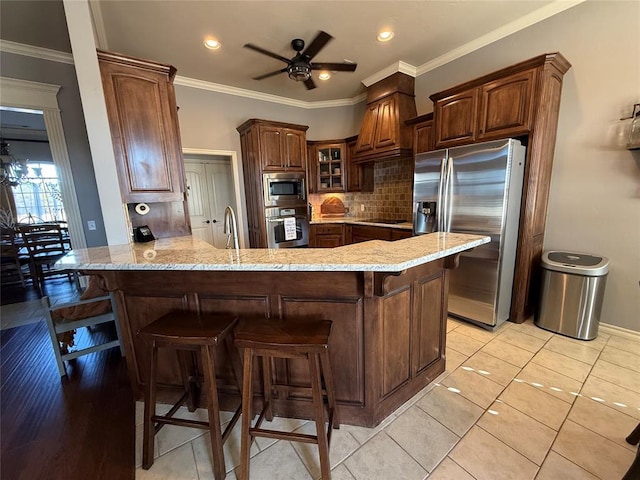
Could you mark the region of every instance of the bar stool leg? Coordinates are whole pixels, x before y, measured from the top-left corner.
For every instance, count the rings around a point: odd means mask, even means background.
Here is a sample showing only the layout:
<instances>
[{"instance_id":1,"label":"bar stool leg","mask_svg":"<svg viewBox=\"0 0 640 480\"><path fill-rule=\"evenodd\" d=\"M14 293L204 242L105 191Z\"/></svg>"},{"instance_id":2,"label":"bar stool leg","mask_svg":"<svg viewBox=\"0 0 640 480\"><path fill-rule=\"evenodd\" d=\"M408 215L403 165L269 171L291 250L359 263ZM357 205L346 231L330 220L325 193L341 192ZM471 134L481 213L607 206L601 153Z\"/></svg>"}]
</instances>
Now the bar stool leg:
<instances>
[{"instance_id":1,"label":"bar stool leg","mask_svg":"<svg viewBox=\"0 0 640 480\"><path fill-rule=\"evenodd\" d=\"M202 359L204 375L204 380L207 390L207 402L209 422L209 427L212 447L213 465L214 476L215 480L223 480L226 474L220 418L215 412L219 412L216 377L215 370L215 355L213 346L208 345L201 347Z\"/></svg>"},{"instance_id":2,"label":"bar stool leg","mask_svg":"<svg viewBox=\"0 0 640 480\"><path fill-rule=\"evenodd\" d=\"M314 413L316 425L316 432L318 444L321 470L321 478L324 480L330 480L330 468L329 447L327 433L324 420L324 411L322 389L320 371L320 363L319 355L314 353L308 355L313 397Z\"/></svg>"},{"instance_id":3,"label":"bar stool leg","mask_svg":"<svg viewBox=\"0 0 640 480\"><path fill-rule=\"evenodd\" d=\"M191 374L190 369L193 365L193 355L189 352L177 349L176 352L182 380L185 392L187 394L186 403L189 412L195 412L197 403L194 382L189 381Z\"/></svg>"},{"instance_id":4,"label":"bar stool leg","mask_svg":"<svg viewBox=\"0 0 640 480\"><path fill-rule=\"evenodd\" d=\"M152 419L155 415L156 405L156 380L157 358L157 345L153 341L151 351L151 360L149 366L147 380L147 387L145 391L144 418L143 433L143 461L142 465L143 469L147 470L153 465L154 459L154 449L155 427Z\"/></svg>"},{"instance_id":5,"label":"bar stool leg","mask_svg":"<svg viewBox=\"0 0 640 480\"><path fill-rule=\"evenodd\" d=\"M262 356L264 393L263 398L267 403L265 406L265 414L264 418L268 421L273 421L273 410L272 405L273 401L272 380L273 376L272 369L272 357Z\"/></svg>"},{"instance_id":6,"label":"bar stool leg","mask_svg":"<svg viewBox=\"0 0 640 480\"><path fill-rule=\"evenodd\" d=\"M330 413L332 416L330 420L334 429L339 429L340 423L336 402L333 377L328 353L326 349L320 356L322 372L325 382L325 386L329 408Z\"/></svg>"},{"instance_id":7,"label":"bar stool leg","mask_svg":"<svg viewBox=\"0 0 640 480\"><path fill-rule=\"evenodd\" d=\"M252 380L253 362L254 358L253 353L250 348L244 348L244 355L243 381L242 404L242 433L241 444L240 471L239 480L249 480L250 454L250 450L252 441L250 431L252 416L252 405L253 395Z\"/></svg>"}]
</instances>

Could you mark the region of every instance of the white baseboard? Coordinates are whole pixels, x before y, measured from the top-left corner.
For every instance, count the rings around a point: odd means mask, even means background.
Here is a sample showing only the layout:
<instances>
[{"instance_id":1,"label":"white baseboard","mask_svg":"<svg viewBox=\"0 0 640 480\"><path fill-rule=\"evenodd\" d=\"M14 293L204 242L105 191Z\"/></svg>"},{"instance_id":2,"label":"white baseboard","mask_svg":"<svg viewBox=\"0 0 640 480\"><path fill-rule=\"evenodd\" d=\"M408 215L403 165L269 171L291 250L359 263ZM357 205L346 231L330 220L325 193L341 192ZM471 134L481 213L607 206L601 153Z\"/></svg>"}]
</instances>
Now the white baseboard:
<instances>
[{"instance_id":1,"label":"white baseboard","mask_svg":"<svg viewBox=\"0 0 640 480\"><path fill-rule=\"evenodd\" d=\"M631 339L640 342L640 332L604 323L600 323L599 327L599 331L609 334L611 334Z\"/></svg>"}]
</instances>

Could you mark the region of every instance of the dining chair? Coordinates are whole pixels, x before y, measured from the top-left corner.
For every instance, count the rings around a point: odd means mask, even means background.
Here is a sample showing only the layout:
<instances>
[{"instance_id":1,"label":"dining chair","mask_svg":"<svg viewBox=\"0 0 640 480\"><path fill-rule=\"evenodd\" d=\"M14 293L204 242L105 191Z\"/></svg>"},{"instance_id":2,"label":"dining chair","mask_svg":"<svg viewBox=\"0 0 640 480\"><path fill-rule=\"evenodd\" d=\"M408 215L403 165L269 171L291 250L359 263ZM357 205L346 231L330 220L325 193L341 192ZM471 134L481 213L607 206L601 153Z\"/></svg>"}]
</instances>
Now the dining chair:
<instances>
[{"instance_id":1,"label":"dining chair","mask_svg":"<svg viewBox=\"0 0 640 480\"><path fill-rule=\"evenodd\" d=\"M28 264L28 259L20 255L20 247L16 242L16 233L14 229L9 227L1 227L0 244L0 262L1 284L9 284L20 283L24 289L25 285L25 278L22 269L23 265Z\"/></svg>"},{"instance_id":2,"label":"dining chair","mask_svg":"<svg viewBox=\"0 0 640 480\"><path fill-rule=\"evenodd\" d=\"M53 265L69 251L66 247L62 229L59 224L53 223L43 223L39 224L19 225L20 234L29 255L29 261L31 274L33 279L33 283L40 297L44 290L46 278L55 275L65 274L73 281L73 272L66 270L61 270L53 269Z\"/></svg>"},{"instance_id":3,"label":"dining chair","mask_svg":"<svg viewBox=\"0 0 640 480\"><path fill-rule=\"evenodd\" d=\"M118 321L116 308L113 294L105 292L98 296L92 296L101 290L97 288L91 288L91 283L79 301L51 305L49 297L44 296L41 300L60 377L67 375L65 362L82 356L118 346L123 357L124 353L121 338L121 333ZM80 328L86 328L90 330L98 325L110 323L115 324L116 338L105 338L101 341L97 341L90 345L86 345L81 348L70 350L75 344L74 336Z\"/></svg>"}]
</instances>

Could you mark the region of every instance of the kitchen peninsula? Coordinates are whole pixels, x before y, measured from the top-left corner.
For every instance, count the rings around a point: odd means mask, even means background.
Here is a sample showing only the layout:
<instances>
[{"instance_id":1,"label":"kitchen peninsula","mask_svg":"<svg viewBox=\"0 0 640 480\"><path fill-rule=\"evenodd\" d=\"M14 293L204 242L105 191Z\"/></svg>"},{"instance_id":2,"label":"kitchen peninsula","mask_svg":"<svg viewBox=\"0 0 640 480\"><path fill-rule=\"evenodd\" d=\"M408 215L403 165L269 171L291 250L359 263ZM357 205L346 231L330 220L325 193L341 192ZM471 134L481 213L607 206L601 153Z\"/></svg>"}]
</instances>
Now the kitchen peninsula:
<instances>
[{"instance_id":1,"label":"kitchen peninsula","mask_svg":"<svg viewBox=\"0 0 640 480\"><path fill-rule=\"evenodd\" d=\"M459 253L488 242L490 237L445 233L434 233L391 242L376 240L329 249L218 249L193 237L166 238L151 242L75 250L59 261L58 266L97 275L103 279L107 288L115 293L129 375L136 398L142 398L149 352L136 336L138 330L168 311L184 309L206 312L221 312L270 318L326 318L334 321L330 354L334 370L336 394L342 423L372 427L376 425L444 371L447 304L447 269L454 268ZM233 374L229 360L220 352L218 367L221 407L231 409L239 400L238 392L231 389ZM180 386L179 370L172 352L161 352L159 359L159 383L166 385L165 394L171 395L170 385ZM304 362L291 361L276 364L275 375L298 385L306 378ZM298 396L295 402L274 405L276 415L311 417L311 403Z\"/></svg>"}]
</instances>

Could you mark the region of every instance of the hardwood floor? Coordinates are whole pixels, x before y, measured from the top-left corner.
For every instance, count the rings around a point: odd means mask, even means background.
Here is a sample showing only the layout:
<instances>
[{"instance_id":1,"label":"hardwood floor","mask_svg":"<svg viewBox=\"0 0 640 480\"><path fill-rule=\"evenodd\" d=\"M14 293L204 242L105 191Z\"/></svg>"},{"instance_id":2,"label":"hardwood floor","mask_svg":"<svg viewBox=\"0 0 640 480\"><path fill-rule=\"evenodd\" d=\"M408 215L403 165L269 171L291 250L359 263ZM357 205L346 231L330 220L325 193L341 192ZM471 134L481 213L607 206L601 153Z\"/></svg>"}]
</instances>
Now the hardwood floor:
<instances>
[{"instance_id":1,"label":"hardwood floor","mask_svg":"<svg viewBox=\"0 0 640 480\"><path fill-rule=\"evenodd\" d=\"M126 369L126 363L116 348L81 357L68 363L67 377L59 378L45 322L39 322L7 329L0 332L0 473L1 479L45 479L49 480L102 479L127 480L134 479L135 405ZM90 340L92 336L114 335L113 328L103 327L76 337L78 345Z\"/></svg>"}]
</instances>

